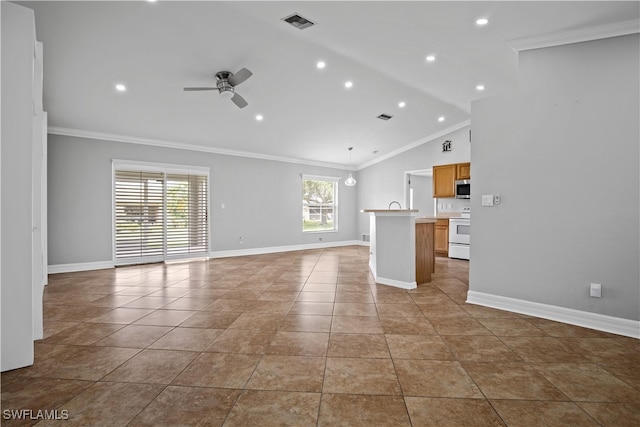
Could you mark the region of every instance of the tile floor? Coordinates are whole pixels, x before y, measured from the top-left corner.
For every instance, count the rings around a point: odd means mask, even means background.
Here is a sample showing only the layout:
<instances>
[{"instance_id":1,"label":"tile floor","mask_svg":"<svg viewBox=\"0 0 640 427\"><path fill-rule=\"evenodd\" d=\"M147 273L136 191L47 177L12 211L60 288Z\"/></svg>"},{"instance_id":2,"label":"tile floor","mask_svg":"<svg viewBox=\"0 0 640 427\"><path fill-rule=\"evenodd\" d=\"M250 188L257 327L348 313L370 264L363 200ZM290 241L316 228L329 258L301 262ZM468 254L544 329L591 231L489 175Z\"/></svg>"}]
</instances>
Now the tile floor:
<instances>
[{"instance_id":1,"label":"tile floor","mask_svg":"<svg viewBox=\"0 0 640 427\"><path fill-rule=\"evenodd\" d=\"M640 426L640 341L545 320L466 304L468 262L438 258L433 282L408 291L374 284L368 272L368 248L348 247L147 266L51 275L45 296L45 338L37 342L34 366L1 374L3 421L4 425L54 425L56 420L7 420L7 410L29 409L35 419L40 409L70 419L56 422L68 426L176 426L180 425L279 426Z\"/></svg>"}]
</instances>

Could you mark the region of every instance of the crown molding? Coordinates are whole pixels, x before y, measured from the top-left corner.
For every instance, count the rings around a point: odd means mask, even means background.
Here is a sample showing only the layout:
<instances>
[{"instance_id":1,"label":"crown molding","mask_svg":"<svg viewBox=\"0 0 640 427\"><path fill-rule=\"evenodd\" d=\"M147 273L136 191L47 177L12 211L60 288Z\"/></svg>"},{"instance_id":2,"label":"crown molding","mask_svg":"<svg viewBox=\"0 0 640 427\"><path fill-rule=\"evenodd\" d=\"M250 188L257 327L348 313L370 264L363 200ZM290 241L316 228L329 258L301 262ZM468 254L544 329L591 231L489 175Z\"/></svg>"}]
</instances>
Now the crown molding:
<instances>
[{"instance_id":1,"label":"crown molding","mask_svg":"<svg viewBox=\"0 0 640 427\"><path fill-rule=\"evenodd\" d=\"M640 33L640 20L634 19L610 24L563 31L533 36L507 40L508 45L518 52L535 49L552 47L607 38L627 35L631 34Z\"/></svg>"},{"instance_id":2,"label":"crown molding","mask_svg":"<svg viewBox=\"0 0 640 427\"><path fill-rule=\"evenodd\" d=\"M322 162L317 162L285 157L268 155L257 153L234 150L229 150L199 145L182 143L178 142L145 138L136 137L98 132L52 126L48 126L48 133L58 135L126 143L154 146L159 147L193 151L240 157L250 158L314 166L324 167L343 170L352 170L346 165Z\"/></svg>"},{"instance_id":3,"label":"crown molding","mask_svg":"<svg viewBox=\"0 0 640 427\"><path fill-rule=\"evenodd\" d=\"M268 155L257 153L223 149L192 144L122 135L53 126L48 126L48 133L58 135L126 143L154 146L159 147L194 151L225 155L283 162L331 168L342 170L357 171L396 156L404 152L470 125L470 119L457 124L386 154L375 159L355 167L347 165L309 161L299 159Z\"/></svg>"},{"instance_id":4,"label":"crown molding","mask_svg":"<svg viewBox=\"0 0 640 427\"><path fill-rule=\"evenodd\" d=\"M388 153L366 163L359 165L356 170L360 170L381 162L424 144L431 142L448 134L456 131L470 125L470 120L466 120L441 131L433 134Z\"/></svg>"}]
</instances>

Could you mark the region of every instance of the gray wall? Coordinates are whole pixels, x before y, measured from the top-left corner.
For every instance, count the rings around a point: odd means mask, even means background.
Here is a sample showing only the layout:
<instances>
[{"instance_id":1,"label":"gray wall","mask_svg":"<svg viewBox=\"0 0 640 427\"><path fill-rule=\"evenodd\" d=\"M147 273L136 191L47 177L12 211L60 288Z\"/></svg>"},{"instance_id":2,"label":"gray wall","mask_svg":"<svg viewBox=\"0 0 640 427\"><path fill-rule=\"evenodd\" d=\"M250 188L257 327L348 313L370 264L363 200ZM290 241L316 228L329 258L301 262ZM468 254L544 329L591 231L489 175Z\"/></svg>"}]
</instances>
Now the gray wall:
<instances>
[{"instance_id":1,"label":"gray wall","mask_svg":"<svg viewBox=\"0 0 640 427\"><path fill-rule=\"evenodd\" d=\"M362 169L358 173L358 209L386 209L391 201L399 201L403 208L407 208L405 200L405 189L406 185L404 181L406 171L429 169L436 165L466 162L470 160L469 126L466 126L459 130L427 142L391 158ZM358 235L369 233L369 214L360 213L358 217ZM442 143L446 140L452 140L452 152L442 152Z\"/></svg>"},{"instance_id":2,"label":"gray wall","mask_svg":"<svg viewBox=\"0 0 640 427\"><path fill-rule=\"evenodd\" d=\"M35 23L33 11L7 2L1 2L1 59L2 63L1 84L1 134L2 144L0 149L1 167L1 258L1 371L27 366L33 363L32 282L32 214L32 160L33 72Z\"/></svg>"},{"instance_id":3,"label":"gray wall","mask_svg":"<svg viewBox=\"0 0 640 427\"><path fill-rule=\"evenodd\" d=\"M640 212L639 155L639 38L638 34L628 36L524 52L520 54L520 89L516 95L475 102L472 106L473 149L471 160L473 181L471 205L473 217L470 275L470 290L633 320L640 320L639 227ZM481 194L501 194L503 203L491 208L480 206ZM592 281L603 285L603 298L589 298L589 285Z\"/></svg>"},{"instance_id":4,"label":"gray wall","mask_svg":"<svg viewBox=\"0 0 640 427\"><path fill-rule=\"evenodd\" d=\"M209 167L210 179L211 251L223 251L318 243L322 237L322 242L342 242L356 239L356 187L348 187L343 184L348 172L342 170L298 164L134 144L49 134L48 184L49 198L49 265L112 261L112 159L118 159ZM302 233L302 187L301 174L342 177L339 189L339 231L327 233ZM245 243L238 242L241 235Z\"/></svg>"}]
</instances>

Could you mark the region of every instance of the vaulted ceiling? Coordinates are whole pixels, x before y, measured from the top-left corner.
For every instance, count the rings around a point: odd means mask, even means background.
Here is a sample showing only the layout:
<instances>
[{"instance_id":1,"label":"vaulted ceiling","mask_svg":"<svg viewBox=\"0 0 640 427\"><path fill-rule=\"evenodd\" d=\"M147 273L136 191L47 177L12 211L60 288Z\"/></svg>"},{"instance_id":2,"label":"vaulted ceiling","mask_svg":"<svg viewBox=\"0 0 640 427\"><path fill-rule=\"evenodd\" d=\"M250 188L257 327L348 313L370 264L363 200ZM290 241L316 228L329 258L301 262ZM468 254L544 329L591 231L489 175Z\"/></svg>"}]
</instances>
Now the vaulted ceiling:
<instances>
[{"instance_id":1,"label":"vaulted ceiling","mask_svg":"<svg viewBox=\"0 0 640 427\"><path fill-rule=\"evenodd\" d=\"M517 86L517 53L512 46L514 40L638 20L639 2L581 1L558 2L360 1L250 1L66 2L18 2L35 10L37 37L44 45L44 105L52 131L59 133L97 135L140 142L191 147L209 151L239 153L320 164L365 165L406 147L468 124L472 100L508 92ZM224 70L235 72L246 66L254 75L235 89L249 102L242 110L214 91L184 92L185 86L215 86L215 72ZM301 31L282 19L296 12L316 24ZM488 18L488 25L476 25L477 18ZM394 116L386 122L377 118L380 114ZM125 84L127 91L116 91L115 84ZM319 60L327 64L322 70L317 67Z\"/></svg>"}]
</instances>

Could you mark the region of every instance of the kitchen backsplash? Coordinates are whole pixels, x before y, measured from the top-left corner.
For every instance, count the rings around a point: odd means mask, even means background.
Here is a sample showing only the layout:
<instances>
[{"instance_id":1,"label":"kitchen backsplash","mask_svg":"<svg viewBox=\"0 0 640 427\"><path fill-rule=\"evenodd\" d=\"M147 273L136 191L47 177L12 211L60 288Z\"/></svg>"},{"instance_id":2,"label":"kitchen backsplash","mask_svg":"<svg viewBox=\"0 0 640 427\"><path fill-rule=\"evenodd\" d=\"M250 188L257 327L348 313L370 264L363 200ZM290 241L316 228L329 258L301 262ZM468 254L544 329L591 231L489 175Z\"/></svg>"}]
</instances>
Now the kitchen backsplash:
<instances>
[{"instance_id":1,"label":"kitchen backsplash","mask_svg":"<svg viewBox=\"0 0 640 427\"><path fill-rule=\"evenodd\" d=\"M442 199L436 199L436 214L440 213L461 212L464 207L470 207L470 199L464 199L444 198Z\"/></svg>"}]
</instances>

